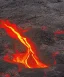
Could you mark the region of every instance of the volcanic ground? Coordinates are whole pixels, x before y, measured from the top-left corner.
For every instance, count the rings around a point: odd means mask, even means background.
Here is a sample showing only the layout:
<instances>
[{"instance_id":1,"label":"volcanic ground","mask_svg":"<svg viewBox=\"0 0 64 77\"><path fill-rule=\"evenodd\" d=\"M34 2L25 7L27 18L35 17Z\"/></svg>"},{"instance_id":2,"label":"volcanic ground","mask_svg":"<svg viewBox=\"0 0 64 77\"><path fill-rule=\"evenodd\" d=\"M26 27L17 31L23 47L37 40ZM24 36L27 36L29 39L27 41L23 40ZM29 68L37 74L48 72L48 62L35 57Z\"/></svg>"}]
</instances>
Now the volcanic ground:
<instances>
[{"instance_id":1,"label":"volcanic ground","mask_svg":"<svg viewBox=\"0 0 64 77\"><path fill-rule=\"evenodd\" d=\"M38 51L37 50L37 55L41 61L43 63L49 66L47 67L49 68L34 68L30 69L28 68L24 68L24 65L20 64L21 66L21 71L18 71L18 66L15 64L4 61L3 58L6 53L10 54L14 54L16 49L20 52L24 54L26 49L24 45L17 40L10 37L9 37L4 29L0 29L0 77L64 77L64 0L0 0L0 19L4 20L8 20L12 23L16 24L18 27L23 29L26 30L24 34L24 35L32 40L35 44ZM8 50L7 48L8 46Z\"/></svg>"}]
</instances>

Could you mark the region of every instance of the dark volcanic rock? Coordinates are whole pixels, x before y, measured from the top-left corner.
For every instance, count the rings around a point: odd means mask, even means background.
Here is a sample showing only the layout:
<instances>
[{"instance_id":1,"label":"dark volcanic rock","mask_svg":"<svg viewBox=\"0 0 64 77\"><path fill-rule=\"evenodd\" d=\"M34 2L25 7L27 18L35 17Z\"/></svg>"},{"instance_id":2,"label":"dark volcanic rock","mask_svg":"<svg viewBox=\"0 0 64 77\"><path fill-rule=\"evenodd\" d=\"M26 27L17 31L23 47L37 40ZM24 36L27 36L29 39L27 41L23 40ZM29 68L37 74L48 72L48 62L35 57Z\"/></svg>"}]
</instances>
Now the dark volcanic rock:
<instances>
[{"instance_id":1,"label":"dark volcanic rock","mask_svg":"<svg viewBox=\"0 0 64 77\"><path fill-rule=\"evenodd\" d=\"M64 65L60 64L58 65L57 65L53 67L52 67L49 69L47 69L47 77L64 77L64 72L63 74L64 70Z\"/></svg>"},{"instance_id":2,"label":"dark volcanic rock","mask_svg":"<svg viewBox=\"0 0 64 77\"><path fill-rule=\"evenodd\" d=\"M26 69L19 73L21 75L19 76L30 77L43 77L44 76L44 72L43 69Z\"/></svg>"},{"instance_id":3,"label":"dark volcanic rock","mask_svg":"<svg viewBox=\"0 0 64 77\"><path fill-rule=\"evenodd\" d=\"M63 2L62 1L64 0L47 0L53 3Z\"/></svg>"},{"instance_id":4,"label":"dark volcanic rock","mask_svg":"<svg viewBox=\"0 0 64 77\"><path fill-rule=\"evenodd\" d=\"M31 22L36 26L36 25L40 26L45 25L49 27L53 28L53 30L58 28L57 27L59 24L60 26L64 24L64 13L63 15L64 11L64 1L62 0L27 0L29 1L25 0L9 0L11 1L7 0L1 0L0 3L0 18L5 19L3 18L8 19L9 19L15 23L20 24L30 21Z\"/></svg>"},{"instance_id":5,"label":"dark volcanic rock","mask_svg":"<svg viewBox=\"0 0 64 77\"><path fill-rule=\"evenodd\" d=\"M64 54L60 54L56 56L56 60L57 64L64 64Z\"/></svg>"},{"instance_id":6,"label":"dark volcanic rock","mask_svg":"<svg viewBox=\"0 0 64 77\"><path fill-rule=\"evenodd\" d=\"M61 35L56 35L56 38L59 40L64 40L64 34L59 34Z\"/></svg>"},{"instance_id":7,"label":"dark volcanic rock","mask_svg":"<svg viewBox=\"0 0 64 77\"><path fill-rule=\"evenodd\" d=\"M48 31L46 32L42 32L42 37L41 35L42 42L43 42L48 45L51 45L55 43L54 36L54 34L52 32Z\"/></svg>"},{"instance_id":8,"label":"dark volcanic rock","mask_svg":"<svg viewBox=\"0 0 64 77\"><path fill-rule=\"evenodd\" d=\"M25 34L27 35L27 36L32 39L32 41L36 43L37 45L38 46L42 44L43 43L49 45L53 45L55 43L54 36L53 32L49 31L44 31L38 28L33 28Z\"/></svg>"},{"instance_id":9,"label":"dark volcanic rock","mask_svg":"<svg viewBox=\"0 0 64 77\"><path fill-rule=\"evenodd\" d=\"M2 73L7 71L9 69L13 69L11 68L17 67L18 69L17 65L9 63L4 61L0 61L0 74L2 71Z\"/></svg>"},{"instance_id":10,"label":"dark volcanic rock","mask_svg":"<svg viewBox=\"0 0 64 77\"><path fill-rule=\"evenodd\" d=\"M58 65L48 68L47 69L45 72L46 72L46 75L44 76L44 72L40 70L39 71L34 69L33 71L29 70L24 71L26 72L22 72L19 74L16 70L15 75L17 72L17 75L11 77L17 77L15 76L20 77L18 76L22 77L64 77L64 65L61 64L64 64L64 42L61 40L64 40L64 35L56 35L57 39L54 39L54 36L53 31L57 30L58 29L63 29L64 31L64 0L0 0L0 19L8 19L14 23L18 24L18 26L23 27L25 28L30 26L34 28L34 29L31 30L26 33L26 35L27 37L32 39L33 42L35 42L39 50L41 46L41 50L42 49L40 54L41 54L40 56L41 60L48 64L53 65L53 62L54 60L52 56L53 53L56 53L57 50L59 53L55 58L57 62ZM7 34L3 34L5 35L1 37L3 38L0 38L1 43L0 44L0 55L2 55L1 53L5 50L2 44L8 44L9 48L13 50L14 51L16 51L12 49L14 49L14 44L17 43L16 46L17 44L16 48L20 51L25 51L25 47L18 42L19 41L13 41L16 39L12 40L10 37L4 36ZM12 73L12 69L15 69L12 67L18 67L14 64L12 64L2 61L0 61L0 72ZM47 31L42 31L40 28L43 26L46 26L47 27L51 29ZM30 23L26 25L27 22ZM25 25L22 25L23 24Z\"/></svg>"},{"instance_id":11,"label":"dark volcanic rock","mask_svg":"<svg viewBox=\"0 0 64 77\"><path fill-rule=\"evenodd\" d=\"M0 54L1 56L4 51L4 48L2 44L0 44Z\"/></svg>"}]
</instances>

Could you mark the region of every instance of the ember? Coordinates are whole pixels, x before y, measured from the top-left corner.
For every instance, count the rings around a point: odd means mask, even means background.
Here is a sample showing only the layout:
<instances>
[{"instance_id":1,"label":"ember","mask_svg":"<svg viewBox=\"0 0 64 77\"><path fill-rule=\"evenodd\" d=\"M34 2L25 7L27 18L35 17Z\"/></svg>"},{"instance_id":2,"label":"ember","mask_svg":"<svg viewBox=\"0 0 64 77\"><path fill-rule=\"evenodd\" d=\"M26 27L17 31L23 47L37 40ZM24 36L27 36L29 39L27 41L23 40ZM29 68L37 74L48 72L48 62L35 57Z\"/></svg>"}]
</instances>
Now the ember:
<instances>
[{"instance_id":1,"label":"ember","mask_svg":"<svg viewBox=\"0 0 64 77\"><path fill-rule=\"evenodd\" d=\"M27 49L25 53L20 53L22 52L16 51L16 52L12 54L12 59L10 59L10 57L7 53L4 57L3 60L7 62L14 63L18 64L21 63L24 65L25 65L26 68L44 68L48 67L48 66L40 61L36 54L37 51L35 46L33 42L28 38L24 36L24 31L21 27L21 29L16 26L15 24L11 24L8 20L4 21L5 20L0 20L0 28L4 28L9 36L20 41L22 43L27 47ZM21 31L20 32L20 30L21 30Z\"/></svg>"},{"instance_id":2,"label":"ember","mask_svg":"<svg viewBox=\"0 0 64 77\"><path fill-rule=\"evenodd\" d=\"M57 35L64 34L64 30L56 30L54 33L54 35Z\"/></svg>"}]
</instances>

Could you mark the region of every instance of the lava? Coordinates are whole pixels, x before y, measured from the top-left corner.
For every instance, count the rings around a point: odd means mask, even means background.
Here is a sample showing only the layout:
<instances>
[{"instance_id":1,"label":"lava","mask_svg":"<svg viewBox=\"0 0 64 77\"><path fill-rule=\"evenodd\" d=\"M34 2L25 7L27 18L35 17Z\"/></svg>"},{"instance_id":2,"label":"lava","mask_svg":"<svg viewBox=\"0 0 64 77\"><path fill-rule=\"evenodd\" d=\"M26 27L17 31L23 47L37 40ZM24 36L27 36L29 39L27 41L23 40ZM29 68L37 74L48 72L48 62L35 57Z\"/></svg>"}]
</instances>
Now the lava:
<instances>
[{"instance_id":1,"label":"lava","mask_svg":"<svg viewBox=\"0 0 64 77\"><path fill-rule=\"evenodd\" d=\"M12 58L10 58L10 57L7 52L7 55L6 53L3 59L4 61L12 63L18 63L16 64L23 63L21 64L25 65L26 68L44 68L48 67L48 66L40 61L36 54L37 50L34 43L28 38L29 37L24 36L24 31L21 27L21 29L18 27L16 26L18 25L12 24L7 20L0 20L0 28L6 29L5 30L9 36L20 41L23 45L24 44L25 47L27 47L27 49L25 53L20 53L22 52L16 51L16 52L12 54Z\"/></svg>"},{"instance_id":2,"label":"lava","mask_svg":"<svg viewBox=\"0 0 64 77\"><path fill-rule=\"evenodd\" d=\"M57 35L64 34L64 30L56 30L54 33L54 35Z\"/></svg>"},{"instance_id":3,"label":"lava","mask_svg":"<svg viewBox=\"0 0 64 77\"><path fill-rule=\"evenodd\" d=\"M42 30L45 31L49 30L48 29L46 26L42 26Z\"/></svg>"},{"instance_id":4,"label":"lava","mask_svg":"<svg viewBox=\"0 0 64 77\"><path fill-rule=\"evenodd\" d=\"M5 74L5 77L10 77L10 75L9 74Z\"/></svg>"},{"instance_id":5,"label":"lava","mask_svg":"<svg viewBox=\"0 0 64 77\"><path fill-rule=\"evenodd\" d=\"M58 52L60 51L57 51L53 53L52 56L54 60L54 65L58 64L57 63L56 60L56 56L61 53Z\"/></svg>"}]
</instances>

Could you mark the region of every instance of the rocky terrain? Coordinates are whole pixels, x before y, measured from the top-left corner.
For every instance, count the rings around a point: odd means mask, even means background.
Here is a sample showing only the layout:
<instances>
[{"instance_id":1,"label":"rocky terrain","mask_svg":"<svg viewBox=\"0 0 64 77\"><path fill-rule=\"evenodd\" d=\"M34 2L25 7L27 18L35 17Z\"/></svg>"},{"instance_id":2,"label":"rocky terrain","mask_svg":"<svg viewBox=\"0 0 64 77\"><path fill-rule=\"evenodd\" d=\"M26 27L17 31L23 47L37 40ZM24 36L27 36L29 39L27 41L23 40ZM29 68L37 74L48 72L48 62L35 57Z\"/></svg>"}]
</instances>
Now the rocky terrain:
<instances>
[{"instance_id":1,"label":"rocky terrain","mask_svg":"<svg viewBox=\"0 0 64 77\"><path fill-rule=\"evenodd\" d=\"M50 66L48 68L40 69L27 69L23 68L22 71L18 72L18 66L14 64L8 63L2 60L3 57L8 51L5 49L8 44L9 49L11 53L14 53L15 49L14 51L14 46L16 43L16 48L20 51L25 51L25 47L22 45L21 44L21 43L16 40L11 38L6 34L5 30L0 29L0 77L64 77L64 34L56 35L55 37L54 32L58 30L63 30L64 32L64 0L0 0L0 19L7 19L11 21L13 23L17 24L18 26L23 28L24 29L30 28L25 34L25 36L28 36L36 45L38 50L37 54L38 52L38 57L39 57L41 61ZM54 64L55 62L56 60L56 64Z\"/></svg>"}]
</instances>

